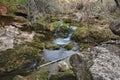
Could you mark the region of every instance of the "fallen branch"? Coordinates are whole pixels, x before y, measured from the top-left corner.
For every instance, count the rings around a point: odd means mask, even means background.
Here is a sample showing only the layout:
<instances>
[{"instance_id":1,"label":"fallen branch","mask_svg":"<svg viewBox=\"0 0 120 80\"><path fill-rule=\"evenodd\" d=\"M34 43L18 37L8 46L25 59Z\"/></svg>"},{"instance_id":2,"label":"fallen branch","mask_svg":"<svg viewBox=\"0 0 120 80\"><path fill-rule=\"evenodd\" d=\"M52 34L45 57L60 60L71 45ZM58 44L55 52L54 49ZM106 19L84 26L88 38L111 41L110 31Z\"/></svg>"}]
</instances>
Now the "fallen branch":
<instances>
[{"instance_id":1,"label":"fallen branch","mask_svg":"<svg viewBox=\"0 0 120 80\"><path fill-rule=\"evenodd\" d=\"M49 62L44 64L37 67L37 69L39 69L45 66L47 66L51 64L53 64L57 62L61 61L71 56L67 56L67 57L62 58Z\"/></svg>"}]
</instances>

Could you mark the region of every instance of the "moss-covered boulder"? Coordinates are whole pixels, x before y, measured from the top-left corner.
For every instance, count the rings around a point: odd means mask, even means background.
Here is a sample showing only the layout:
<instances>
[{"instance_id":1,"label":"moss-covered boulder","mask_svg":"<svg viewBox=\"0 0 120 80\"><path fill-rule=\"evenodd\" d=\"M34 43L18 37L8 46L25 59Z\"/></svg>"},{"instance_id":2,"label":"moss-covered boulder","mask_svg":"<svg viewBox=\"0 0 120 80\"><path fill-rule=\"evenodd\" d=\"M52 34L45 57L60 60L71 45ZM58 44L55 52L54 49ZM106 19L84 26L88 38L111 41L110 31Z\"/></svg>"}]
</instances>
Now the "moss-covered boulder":
<instances>
[{"instance_id":1,"label":"moss-covered boulder","mask_svg":"<svg viewBox=\"0 0 120 80\"><path fill-rule=\"evenodd\" d=\"M6 71L7 72L8 72L17 68L21 66L22 64L33 61L33 60L37 59L41 60L41 58L42 57L38 56L39 52L39 50L29 46L25 45L24 46L13 48L15 49L11 49L4 51L0 52L1 53L0 60L1 66L0 67L0 71L1 73Z\"/></svg>"},{"instance_id":2,"label":"moss-covered boulder","mask_svg":"<svg viewBox=\"0 0 120 80\"><path fill-rule=\"evenodd\" d=\"M77 42L93 43L98 43L112 39L113 37L117 37L116 38L118 37L114 35L110 30L108 26L104 27L92 26L87 25L89 26L86 26L78 27L74 33L72 39L76 41Z\"/></svg>"}]
</instances>

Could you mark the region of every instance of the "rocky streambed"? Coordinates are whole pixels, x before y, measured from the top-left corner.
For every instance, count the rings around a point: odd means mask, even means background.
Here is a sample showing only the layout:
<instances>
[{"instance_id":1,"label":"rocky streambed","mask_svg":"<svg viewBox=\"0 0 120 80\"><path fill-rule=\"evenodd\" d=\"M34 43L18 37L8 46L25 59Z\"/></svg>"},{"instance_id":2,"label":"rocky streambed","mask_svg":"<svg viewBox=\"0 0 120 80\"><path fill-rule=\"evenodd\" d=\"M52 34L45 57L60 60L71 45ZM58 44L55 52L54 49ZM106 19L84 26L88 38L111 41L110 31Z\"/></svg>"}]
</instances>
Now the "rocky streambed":
<instances>
[{"instance_id":1,"label":"rocky streambed","mask_svg":"<svg viewBox=\"0 0 120 80\"><path fill-rule=\"evenodd\" d=\"M117 14L111 15L113 14L107 14L102 8L106 6L109 8L111 4L107 6L106 1L102 7L102 3L99 1L92 2L91 1L89 5L85 2L81 7L81 4L77 4L77 0L73 4L67 0L64 1L71 5L63 7L65 6L55 8L55 6L49 8L51 12L50 13L56 12L58 9L61 14L46 14L45 18L43 15L34 23L30 25L29 21L25 21L21 22L22 18L19 18L19 20L16 20L16 15L15 18L6 16L0 16L0 22L1 26L0 33L0 80L47 80L45 79L54 80L109 80L119 80L120 78L119 61L120 63L120 54L119 56L120 50L119 33L120 31L118 27L119 27L119 20L113 21L110 25L110 23L113 18L117 18L116 16ZM81 10L74 11L74 7L77 5L78 10L79 9ZM62 0L61 0L59 6L64 5ZM52 4L56 3L58 4L57 1L56 1ZM67 11L68 13L64 14L65 13L62 13ZM71 9L70 13L69 14L69 9ZM43 66L47 64L50 64L46 66ZM98 8L96 6L99 4ZM74 5L72 8L70 7ZM13 22L17 22L17 24L15 23ZM88 6L92 5L91 7ZM11 18L8 20L6 19ZM47 5L53 5L49 4ZM52 2L51 0L50 3ZM110 10L112 9L111 7Z\"/></svg>"}]
</instances>

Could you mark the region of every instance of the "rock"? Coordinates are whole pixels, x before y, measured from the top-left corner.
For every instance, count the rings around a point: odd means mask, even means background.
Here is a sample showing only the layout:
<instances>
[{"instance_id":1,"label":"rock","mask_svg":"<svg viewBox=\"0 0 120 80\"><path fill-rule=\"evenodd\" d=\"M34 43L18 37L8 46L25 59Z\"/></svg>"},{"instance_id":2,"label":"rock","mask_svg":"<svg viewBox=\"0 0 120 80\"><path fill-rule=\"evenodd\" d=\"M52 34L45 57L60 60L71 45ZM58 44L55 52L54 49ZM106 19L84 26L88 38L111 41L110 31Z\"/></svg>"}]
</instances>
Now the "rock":
<instances>
[{"instance_id":1,"label":"rock","mask_svg":"<svg viewBox=\"0 0 120 80\"><path fill-rule=\"evenodd\" d=\"M58 63L59 71L64 72L70 69L69 68L69 67L67 63L63 61L62 61Z\"/></svg>"},{"instance_id":2,"label":"rock","mask_svg":"<svg viewBox=\"0 0 120 80\"><path fill-rule=\"evenodd\" d=\"M73 72L74 72L77 78L77 80L93 80L92 77L92 76L90 72L88 66L87 68L87 63L86 62L82 57L81 55L75 54L71 56L70 59L70 64L71 64L73 68Z\"/></svg>"},{"instance_id":3,"label":"rock","mask_svg":"<svg viewBox=\"0 0 120 80\"><path fill-rule=\"evenodd\" d=\"M109 26L112 32L117 35L120 36L120 19L113 21L109 24L111 25Z\"/></svg>"},{"instance_id":4,"label":"rock","mask_svg":"<svg viewBox=\"0 0 120 80\"><path fill-rule=\"evenodd\" d=\"M74 47L74 43L70 43L64 47L66 48L64 49L70 50Z\"/></svg>"},{"instance_id":5,"label":"rock","mask_svg":"<svg viewBox=\"0 0 120 80\"><path fill-rule=\"evenodd\" d=\"M6 15L8 10L7 11L7 6L1 3L0 4L0 15Z\"/></svg>"},{"instance_id":6,"label":"rock","mask_svg":"<svg viewBox=\"0 0 120 80\"><path fill-rule=\"evenodd\" d=\"M120 57L115 54L116 50L115 50L111 52L108 48L107 50L105 46L105 48L103 47L95 47L92 52L92 53L94 57L93 61L94 63L90 69L91 72L94 80L120 80ZM111 48L109 47L112 47L108 45L107 47ZM119 52L120 54L120 51Z\"/></svg>"},{"instance_id":7,"label":"rock","mask_svg":"<svg viewBox=\"0 0 120 80\"><path fill-rule=\"evenodd\" d=\"M56 45L55 45L51 42L45 42L45 48L51 50L58 50L60 47Z\"/></svg>"},{"instance_id":8,"label":"rock","mask_svg":"<svg viewBox=\"0 0 120 80\"><path fill-rule=\"evenodd\" d=\"M107 49L111 52L120 57L120 50L119 47L120 49L119 44L117 45L116 43L111 45L112 44L107 43L109 44L104 44L101 46Z\"/></svg>"},{"instance_id":9,"label":"rock","mask_svg":"<svg viewBox=\"0 0 120 80\"><path fill-rule=\"evenodd\" d=\"M36 72L32 72L32 73L26 76L17 75L12 79L10 80L47 80L48 72L48 71L43 68L41 69L40 70ZM5 79L4 78L4 80L5 80ZM6 80L7 80L7 79L6 78Z\"/></svg>"},{"instance_id":10,"label":"rock","mask_svg":"<svg viewBox=\"0 0 120 80\"><path fill-rule=\"evenodd\" d=\"M107 41L113 38L114 36L114 39L116 35L113 34L111 30L110 30L108 26L104 27L90 26L92 25L87 26L83 25L85 26L79 27L77 28L72 37L72 40L75 40L77 42L82 42L86 43L87 42L95 44L96 43L100 43L104 41Z\"/></svg>"},{"instance_id":11,"label":"rock","mask_svg":"<svg viewBox=\"0 0 120 80\"><path fill-rule=\"evenodd\" d=\"M83 57L77 54L75 54L71 56L70 60L70 64L71 64L73 68L73 72L74 72L77 78L77 80L93 80L92 77L92 76L87 66L87 65L86 61L82 58Z\"/></svg>"},{"instance_id":12,"label":"rock","mask_svg":"<svg viewBox=\"0 0 120 80\"><path fill-rule=\"evenodd\" d=\"M35 34L35 32L30 33L21 31L17 28L15 26L9 25L10 26L5 26L5 28L1 29L0 30L0 51L7 50L5 49L10 49L14 47L14 44L21 44L27 42L31 42L32 41Z\"/></svg>"},{"instance_id":13,"label":"rock","mask_svg":"<svg viewBox=\"0 0 120 80\"><path fill-rule=\"evenodd\" d=\"M104 45L94 47L94 48L89 51L92 58L93 65L92 63L92 65L88 67L88 62L86 65L85 57L84 57L77 55L76 54L71 56L70 61L73 68L73 70L76 75L78 79L79 80L120 80L120 47L119 45L103 44Z\"/></svg>"},{"instance_id":14,"label":"rock","mask_svg":"<svg viewBox=\"0 0 120 80\"><path fill-rule=\"evenodd\" d=\"M35 32L30 33L26 32L20 32L20 34L16 36L15 43L20 44L24 43L25 42L31 42L33 40L35 33Z\"/></svg>"},{"instance_id":15,"label":"rock","mask_svg":"<svg viewBox=\"0 0 120 80\"><path fill-rule=\"evenodd\" d=\"M14 44L13 46L14 42L14 40L12 38L6 37L2 36L4 37L0 37L0 51L3 51L4 50L13 48Z\"/></svg>"},{"instance_id":16,"label":"rock","mask_svg":"<svg viewBox=\"0 0 120 80\"><path fill-rule=\"evenodd\" d=\"M75 76L72 71L69 71L65 72L53 73L48 76L48 80L76 80Z\"/></svg>"},{"instance_id":17,"label":"rock","mask_svg":"<svg viewBox=\"0 0 120 80\"><path fill-rule=\"evenodd\" d=\"M6 26L6 28L1 30L0 37L0 44L1 42L0 47L0 51L7 50L5 49L10 49L14 47L14 37L19 33L17 29L15 27L11 26Z\"/></svg>"}]
</instances>

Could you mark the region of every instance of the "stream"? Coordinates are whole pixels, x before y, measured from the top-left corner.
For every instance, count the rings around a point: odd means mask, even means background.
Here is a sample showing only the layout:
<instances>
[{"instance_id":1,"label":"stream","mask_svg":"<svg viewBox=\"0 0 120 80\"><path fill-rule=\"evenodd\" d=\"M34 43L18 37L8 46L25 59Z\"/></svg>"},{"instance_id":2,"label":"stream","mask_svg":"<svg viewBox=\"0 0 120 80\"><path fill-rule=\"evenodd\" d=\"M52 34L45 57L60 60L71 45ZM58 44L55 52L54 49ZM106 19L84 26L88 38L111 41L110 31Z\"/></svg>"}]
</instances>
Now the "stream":
<instances>
[{"instance_id":1,"label":"stream","mask_svg":"<svg viewBox=\"0 0 120 80\"><path fill-rule=\"evenodd\" d=\"M64 59L60 61L64 61L69 65L70 65L69 61L69 57L74 54L79 52L79 48L77 44L77 43L74 42L74 47L70 50L66 50L64 47L70 43L73 42L71 39L72 36L77 27L75 26L68 26L68 29L72 30L70 31L72 32L68 33L68 36L64 38L60 37L58 34L58 33L60 29L62 24L63 24L63 20L58 21L60 22L60 26L58 26L55 32L55 36L57 37L54 41L53 39L53 44L56 45L60 46L60 49L58 50L52 50L44 49L43 56L43 57L45 61L46 62L53 61L61 59ZM59 71L58 66L58 62L55 63L48 66L47 67L49 72L53 73L54 71L55 73Z\"/></svg>"},{"instance_id":2,"label":"stream","mask_svg":"<svg viewBox=\"0 0 120 80\"><path fill-rule=\"evenodd\" d=\"M71 38L73 34L77 27L73 26L68 26L68 29L70 29L70 32L69 32L67 37L61 37L57 34L59 34L59 29L60 31L61 26L63 23L63 21L58 21L60 22L60 26L58 26L55 32L56 39L54 39L52 43L55 45L61 46L60 47L60 49L56 50L49 50L45 48L44 47L43 53L43 55L42 53L45 63L53 62L55 62L46 66L39 65L46 69L51 73L57 73L59 71L58 64L60 61L64 61L65 62L70 66L69 59L70 56L72 55L80 52L79 48L76 42L72 41ZM3 74L0 74L1 79L3 76L3 79L0 80L4 80L4 76L5 77L7 76L9 77L10 75L11 79L16 75L22 75L26 74L25 75L38 70L40 69L37 69L37 64L40 62L36 60L32 61L34 62L31 62L24 64L16 69L8 72L4 72ZM70 50L65 49L65 46L69 44L70 43L74 43L74 47Z\"/></svg>"}]
</instances>

